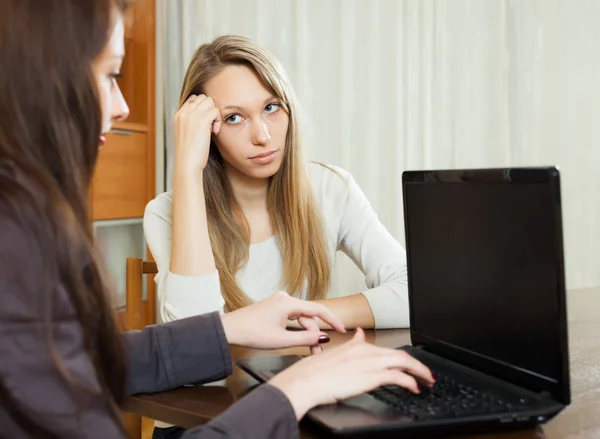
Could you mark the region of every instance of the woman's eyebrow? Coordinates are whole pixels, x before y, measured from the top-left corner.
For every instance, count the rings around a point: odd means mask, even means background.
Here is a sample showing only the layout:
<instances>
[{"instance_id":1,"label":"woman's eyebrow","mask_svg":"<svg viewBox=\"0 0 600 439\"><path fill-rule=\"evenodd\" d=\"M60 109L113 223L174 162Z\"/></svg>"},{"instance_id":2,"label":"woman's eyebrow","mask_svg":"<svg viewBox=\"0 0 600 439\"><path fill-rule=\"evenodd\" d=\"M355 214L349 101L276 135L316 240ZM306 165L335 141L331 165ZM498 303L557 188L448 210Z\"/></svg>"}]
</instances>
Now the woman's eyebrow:
<instances>
[{"instance_id":1,"label":"woman's eyebrow","mask_svg":"<svg viewBox=\"0 0 600 439\"><path fill-rule=\"evenodd\" d=\"M222 110L228 110L232 109L242 111L244 110L244 108L239 106L233 105L228 105L224 107L223 106ZM276 98L275 96L271 95L264 100L264 104Z\"/></svg>"}]
</instances>

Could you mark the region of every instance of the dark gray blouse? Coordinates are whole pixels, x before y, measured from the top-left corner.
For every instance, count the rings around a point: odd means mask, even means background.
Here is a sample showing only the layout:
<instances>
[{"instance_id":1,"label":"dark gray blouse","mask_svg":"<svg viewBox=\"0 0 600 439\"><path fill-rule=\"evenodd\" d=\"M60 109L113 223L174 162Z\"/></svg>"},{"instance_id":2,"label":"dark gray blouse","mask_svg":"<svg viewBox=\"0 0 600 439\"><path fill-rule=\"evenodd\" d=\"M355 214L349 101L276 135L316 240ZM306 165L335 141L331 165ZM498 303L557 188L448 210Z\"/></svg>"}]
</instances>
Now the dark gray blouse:
<instances>
[{"instance_id":1,"label":"dark gray blouse","mask_svg":"<svg viewBox=\"0 0 600 439\"><path fill-rule=\"evenodd\" d=\"M107 395L86 395L64 382L55 366L45 341L46 334L41 323L39 275L44 265L38 246L21 224L7 213L0 186L0 378L20 407L41 425L50 428L59 438L123 438L110 414ZM232 373L232 361L219 314L213 313L123 334L128 358L127 394L159 392L186 384L219 380ZM233 438L294 438L299 436L298 425L290 402L277 388L263 384L251 392L228 410L207 424L187 431L184 437L190 439ZM76 317L75 309L63 287L58 285L53 299L52 324L56 349L66 369L77 379L95 388L99 387L92 363L84 348L83 335ZM28 437L0 402L0 436L16 439Z\"/></svg>"}]
</instances>

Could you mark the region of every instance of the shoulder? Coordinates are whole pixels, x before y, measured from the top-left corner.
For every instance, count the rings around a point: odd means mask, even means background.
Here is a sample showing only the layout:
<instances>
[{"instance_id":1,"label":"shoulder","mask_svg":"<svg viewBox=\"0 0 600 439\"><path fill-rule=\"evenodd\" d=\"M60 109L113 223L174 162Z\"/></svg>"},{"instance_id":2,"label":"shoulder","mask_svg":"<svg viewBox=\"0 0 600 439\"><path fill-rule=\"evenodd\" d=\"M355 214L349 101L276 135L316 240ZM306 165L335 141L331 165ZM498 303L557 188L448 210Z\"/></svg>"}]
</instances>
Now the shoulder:
<instances>
[{"instance_id":1,"label":"shoulder","mask_svg":"<svg viewBox=\"0 0 600 439\"><path fill-rule=\"evenodd\" d=\"M328 225L331 230L338 230L348 213L348 207L355 204L354 199L361 193L351 173L340 167L328 164L312 163L309 166L309 172L315 198Z\"/></svg>"},{"instance_id":2,"label":"shoulder","mask_svg":"<svg viewBox=\"0 0 600 439\"><path fill-rule=\"evenodd\" d=\"M152 217L159 217L168 221L171 222L172 215L172 211L173 195L172 191L168 191L158 195L152 200L148 203L145 209L145 218Z\"/></svg>"},{"instance_id":3,"label":"shoulder","mask_svg":"<svg viewBox=\"0 0 600 439\"><path fill-rule=\"evenodd\" d=\"M328 164L312 163L309 166L309 172L311 177L311 181L317 198L322 204L332 204L338 207L343 207L350 201L364 198L364 194L351 173L340 167Z\"/></svg>"},{"instance_id":4,"label":"shoulder","mask_svg":"<svg viewBox=\"0 0 600 439\"><path fill-rule=\"evenodd\" d=\"M342 195L347 196L350 189L350 184L354 181L351 173L340 167L333 165L315 162L311 162L308 168L311 181L313 187L318 193L321 192L330 196Z\"/></svg>"}]
</instances>

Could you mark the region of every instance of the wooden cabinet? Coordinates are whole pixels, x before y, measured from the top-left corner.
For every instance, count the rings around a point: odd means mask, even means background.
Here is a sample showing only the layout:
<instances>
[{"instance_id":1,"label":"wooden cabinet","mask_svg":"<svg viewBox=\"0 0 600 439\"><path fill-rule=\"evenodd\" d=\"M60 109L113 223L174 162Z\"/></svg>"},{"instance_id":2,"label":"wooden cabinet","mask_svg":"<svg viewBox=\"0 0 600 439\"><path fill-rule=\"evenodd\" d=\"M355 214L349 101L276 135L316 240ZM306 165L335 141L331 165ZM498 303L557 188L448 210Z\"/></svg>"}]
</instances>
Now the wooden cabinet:
<instances>
[{"instance_id":1,"label":"wooden cabinet","mask_svg":"<svg viewBox=\"0 0 600 439\"><path fill-rule=\"evenodd\" d=\"M155 195L155 19L155 0L137 0L126 20L125 43L126 52L122 69L123 77L118 79L118 83L130 109L130 114L127 120L115 124L111 133L107 136L106 143L100 151L91 190L91 212L94 221L142 218L145 206Z\"/></svg>"},{"instance_id":2,"label":"wooden cabinet","mask_svg":"<svg viewBox=\"0 0 600 439\"><path fill-rule=\"evenodd\" d=\"M154 181L149 177L155 170L149 168L147 153L148 145L147 133L118 129L108 134L106 144L100 151L92 189L92 212L94 220L109 220L142 217L148 200L148 185Z\"/></svg>"}]
</instances>

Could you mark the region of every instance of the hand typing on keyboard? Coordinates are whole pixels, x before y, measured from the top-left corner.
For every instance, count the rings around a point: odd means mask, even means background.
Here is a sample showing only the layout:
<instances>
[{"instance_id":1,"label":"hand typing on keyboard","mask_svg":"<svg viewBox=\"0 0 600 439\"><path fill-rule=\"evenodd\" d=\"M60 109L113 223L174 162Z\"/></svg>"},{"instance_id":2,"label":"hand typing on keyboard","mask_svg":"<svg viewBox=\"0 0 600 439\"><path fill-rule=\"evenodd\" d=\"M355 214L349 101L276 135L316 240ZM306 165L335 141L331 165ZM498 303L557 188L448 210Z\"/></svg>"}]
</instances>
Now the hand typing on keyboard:
<instances>
[{"instance_id":1,"label":"hand typing on keyboard","mask_svg":"<svg viewBox=\"0 0 600 439\"><path fill-rule=\"evenodd\" d=\"M311 408L320 404L332 404L366 392L384 384L394 384L408 389L407 393L420 391L414 377L418 377L432 385L435 380L426 366L408 353L404 351L376 346L366 342L364 332L358 327L353 338L349 341L317 355L312 355L301 360L279 373L269 380L269 384L280 389L289 398L299 420Z\"/></svg>"}]
</instances>

